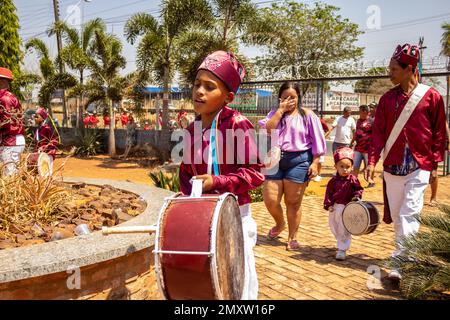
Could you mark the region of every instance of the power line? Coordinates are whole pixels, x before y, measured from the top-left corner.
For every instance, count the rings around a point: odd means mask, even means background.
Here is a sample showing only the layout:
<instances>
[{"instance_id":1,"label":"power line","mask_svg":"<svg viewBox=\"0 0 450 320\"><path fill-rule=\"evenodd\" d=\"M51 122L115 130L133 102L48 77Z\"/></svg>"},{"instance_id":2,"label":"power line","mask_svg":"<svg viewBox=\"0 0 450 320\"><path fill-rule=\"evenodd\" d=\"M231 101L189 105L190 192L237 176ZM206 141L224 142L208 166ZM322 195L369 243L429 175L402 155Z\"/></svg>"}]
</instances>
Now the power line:
<instances>
[{"instance_id":1,"label":"power line","mask_svg":"<svg viewBox=\"0 0 450 320\"><path fill-rule=\"evenodd\" d=\"M399 28L416 25L421 24L428 22L438 21L439 20L450 16L450 13L446 13L440 15L432 16L419 19L410 20L392 24L389 24L384 26L383 25L381 29L366 29L364 30L366 34L383 31L386 31Z\"/></svg>"}]
</instances>

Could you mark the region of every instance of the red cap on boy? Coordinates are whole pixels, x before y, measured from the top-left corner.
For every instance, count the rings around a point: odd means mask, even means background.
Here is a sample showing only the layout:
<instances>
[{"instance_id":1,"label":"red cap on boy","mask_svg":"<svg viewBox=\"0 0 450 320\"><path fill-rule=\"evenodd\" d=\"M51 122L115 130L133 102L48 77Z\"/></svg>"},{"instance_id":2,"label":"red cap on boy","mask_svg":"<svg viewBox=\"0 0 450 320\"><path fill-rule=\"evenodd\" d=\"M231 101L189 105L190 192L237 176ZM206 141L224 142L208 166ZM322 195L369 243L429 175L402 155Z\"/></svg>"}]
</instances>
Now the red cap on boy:
<instances>
[{"instance_id":1,"label":"red cap on boy","mask_svg":"<svg viewBox=\"0 0 450 320\"><path fill-rule=\"evenodd\" d=\"M334 154L334 160L335 164L339 161L343 159L348 159L352 161L353 162L354 153L352 148L348 147L341 147L337 149Z\"/></svg>"},{"instance_id":2,"label":"red cap on boy","mask_svg":"<svg viewBox=\"0 0 450 320\"><path fill-rule=\"evenodd\" d=\"M229 52L221 51L217 51L212 53L206 57L198 69L199 70L206 70L211 72L221 80L232 92L236 93L245 75L245 70L243 66L236 58L233 53Z\"/></svg>"},{"instance_id":3,"label":"red cap on boy","mask_svg":"<svg viewBox=\"0 0 450 320\"><path fill-rule=\"evenodd\" d=\"M40 115L44 120L48 118L48 113L44 108L40 107L39 107L36 112L36 114Z\"/></svg>"}]
</instances>

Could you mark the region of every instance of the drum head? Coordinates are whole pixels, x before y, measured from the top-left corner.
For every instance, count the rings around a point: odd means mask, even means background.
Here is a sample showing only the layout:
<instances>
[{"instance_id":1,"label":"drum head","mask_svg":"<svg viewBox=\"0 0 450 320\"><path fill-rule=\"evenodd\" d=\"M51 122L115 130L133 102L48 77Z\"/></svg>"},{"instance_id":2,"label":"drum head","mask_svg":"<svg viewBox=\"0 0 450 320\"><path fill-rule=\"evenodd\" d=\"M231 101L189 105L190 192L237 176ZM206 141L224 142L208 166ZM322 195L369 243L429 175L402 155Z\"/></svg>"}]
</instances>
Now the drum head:
<instances>
[{"instance_id":1,"label":"drum head","mask_svg":"<svg viewBox=\"0 0 450 320\"><path fill-rule=\"evenodd\" d=\"M240 213L239 206L236 200L233 196L227 196L224 200L221 207L218 221L216 239L216 255L218 278L221 291L224 299L229 300L240 300L243 293L245 273L244 244L244 240L242 224Z\"/></svg>"},{"instance_id":2,"label":"drum head","mask_svg":"<svg viewBox=\"0 0 450 320\"><path fill-rule=\"evenodd\" d=\"M353 235L361 235L365 233L369 225L369 216L368 212L364 206L357 202L352 202L347 204L343 212L342 217L344 226L347 230L347 231Z\"/></svg>"},{"instance_id":3,"label":"drum head","mask_svg":"<svg viewBox=\"0 0 450 320\"><path fill-rule=\"evenodd\" d=\"M40 176L45 177L51 175L51 162L50 157L48 154L44 153L40 153L38 158L38 162L37 164L38 168L38 172Z\"/></svg>"}]
</instances>

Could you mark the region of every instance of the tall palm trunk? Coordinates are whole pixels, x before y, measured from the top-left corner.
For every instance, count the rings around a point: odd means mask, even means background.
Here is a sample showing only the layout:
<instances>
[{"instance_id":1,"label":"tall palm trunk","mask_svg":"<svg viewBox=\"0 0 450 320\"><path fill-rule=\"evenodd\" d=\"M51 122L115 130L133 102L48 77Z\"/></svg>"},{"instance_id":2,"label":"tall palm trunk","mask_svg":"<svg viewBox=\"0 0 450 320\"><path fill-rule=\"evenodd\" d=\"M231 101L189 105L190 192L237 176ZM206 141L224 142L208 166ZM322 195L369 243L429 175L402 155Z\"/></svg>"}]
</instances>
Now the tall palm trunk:
<instances>
[{"instance_id":1,"label":"tall palm trunk","mask_svg":"<svg viewBox=\"0 0 450 320\"><path fill-rule=\"evenodd\" d=\"M80 94L79 101L79 103L77 109L77 128L81 129L83 126L83 88ZM84 79L82 70L80 70L80 85L82 89Z\"/></svg>"},{"instance_id":2,"label":"tall palm trunk","mask_svg":"<svg viewBox=\"0 0 450 320\"><path fill-rule=\"evenodd\" d=\"M108 152L111 157L116 155L115 135L115 117L114 110L112 102L112 100L108 98L109 111L111 120L110 123L109 131L108 146Z\"/></svg>"}]
</instances>

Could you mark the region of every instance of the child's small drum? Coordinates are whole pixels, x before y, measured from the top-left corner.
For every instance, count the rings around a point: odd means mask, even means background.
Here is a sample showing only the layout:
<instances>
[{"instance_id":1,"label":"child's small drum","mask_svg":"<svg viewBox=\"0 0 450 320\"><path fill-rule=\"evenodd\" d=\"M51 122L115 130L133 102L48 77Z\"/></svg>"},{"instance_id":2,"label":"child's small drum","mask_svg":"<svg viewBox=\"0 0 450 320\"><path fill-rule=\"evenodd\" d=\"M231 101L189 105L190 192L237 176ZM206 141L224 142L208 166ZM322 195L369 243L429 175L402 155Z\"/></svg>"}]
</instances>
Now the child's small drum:
<instances>
[{"instance_id":1,"label":"child's small drum","mask_svg":"<svg viewBox=\"0 0 450 320\"><path fill-rule=\"evenodd\" d=\"M40 176L45 177L46 177L51 174L51 159L49 155L45 153L41 152L42 153L30 153L27 157L27 164L28 170L32 171L37 170L37 172Z\"/></svg>"},{"instance_id":2,"label":"child's small drum","mask_svg":"<svg viewBox=\"0 0 450 320\"><path fill-rule=\"evenodd\" d=\"M374 232L380 222L379 213L375 206L369 202L361 201L355 201L347 204L344 209L342 216L344 226L348 232L354 235L360 235L369 234Z\"/></svg>"}]
</instances>

